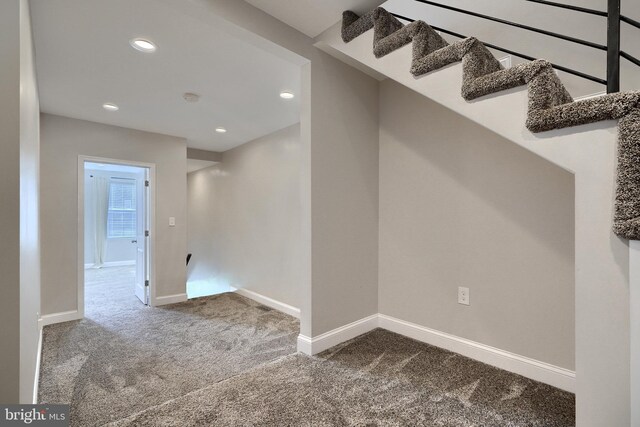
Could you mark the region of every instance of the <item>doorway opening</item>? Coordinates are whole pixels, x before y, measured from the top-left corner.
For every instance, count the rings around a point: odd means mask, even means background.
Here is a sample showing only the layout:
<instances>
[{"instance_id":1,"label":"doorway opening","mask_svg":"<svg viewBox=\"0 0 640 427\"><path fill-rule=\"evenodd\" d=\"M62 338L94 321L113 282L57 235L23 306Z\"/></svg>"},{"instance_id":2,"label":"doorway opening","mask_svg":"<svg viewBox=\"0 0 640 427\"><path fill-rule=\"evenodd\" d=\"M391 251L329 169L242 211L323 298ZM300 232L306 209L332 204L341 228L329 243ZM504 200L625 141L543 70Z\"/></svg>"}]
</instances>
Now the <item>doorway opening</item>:
<instances>
[{"instance_id":1,"label":"doorway opening","mask_svg":"<svg viewBox=\"0 0 640 427\"><path fill-rule=\"evenodd\" d=\"M114 312L127 307L139 308L141 304L151 305L153 301L152 234L153 194L152 190L154 166L131 162L92 158L80 158L79 166L79 251L83 260L79 270L79 308L90 317L91 312L107 310Z\"/></svg>"}]
</instances>

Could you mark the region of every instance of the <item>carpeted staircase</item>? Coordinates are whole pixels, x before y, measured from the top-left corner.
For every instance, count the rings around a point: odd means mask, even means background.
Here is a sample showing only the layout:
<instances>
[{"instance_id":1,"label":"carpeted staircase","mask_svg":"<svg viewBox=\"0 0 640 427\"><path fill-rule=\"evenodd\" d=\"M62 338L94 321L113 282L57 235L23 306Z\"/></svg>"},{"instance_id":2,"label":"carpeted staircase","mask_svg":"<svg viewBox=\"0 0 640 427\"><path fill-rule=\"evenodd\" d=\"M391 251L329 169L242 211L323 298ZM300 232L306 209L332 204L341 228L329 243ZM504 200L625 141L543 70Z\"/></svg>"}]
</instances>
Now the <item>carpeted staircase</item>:
<instances>
[{"instance_id":1,"label":"carpeted staircase","mask_svg":"<svg viewBox=\"0 0 640 427\"><path fill-rule=\"evenodd\" d=\"M529 99L526 126L530 131L535 133L607 120L619 120L618 126L619 132L617 184L613 231L622 238L640 240L640 91L617 93L575 102L547 60L538 60L505 69L486 47L478 39L471 37L449 44L436 31L423 21L418 20L406 25L383 8L379 7L361 16L349 11L343 12L342 39L347 43L373 28L374 32L373 52L376 57L380 58L412 42L412 61L410 72L415 78L462 60L463 71L462 96L467 101L527 84Z\"/></svg>"}]
</instances>

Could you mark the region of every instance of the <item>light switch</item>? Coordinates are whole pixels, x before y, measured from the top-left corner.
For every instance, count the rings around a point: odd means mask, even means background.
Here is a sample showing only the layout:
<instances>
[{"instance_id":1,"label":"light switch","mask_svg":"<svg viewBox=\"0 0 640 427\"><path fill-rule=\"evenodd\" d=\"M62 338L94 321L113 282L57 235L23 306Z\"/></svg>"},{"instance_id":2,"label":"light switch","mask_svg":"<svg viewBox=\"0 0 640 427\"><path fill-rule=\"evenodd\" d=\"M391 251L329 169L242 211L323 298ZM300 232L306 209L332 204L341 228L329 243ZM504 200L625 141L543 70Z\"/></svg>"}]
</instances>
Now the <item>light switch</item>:
<instances>
[{"instance_id":1,"label":"light switch","mask_svg":"<svg viewBox=\"0 0 640 427\"><path fill-rule=\"evenodd\" d=\"M170 227L174 227L176 224L176 222L175 217L170 217L169 220L169 225Z\"/></svg>"}]
</instances>

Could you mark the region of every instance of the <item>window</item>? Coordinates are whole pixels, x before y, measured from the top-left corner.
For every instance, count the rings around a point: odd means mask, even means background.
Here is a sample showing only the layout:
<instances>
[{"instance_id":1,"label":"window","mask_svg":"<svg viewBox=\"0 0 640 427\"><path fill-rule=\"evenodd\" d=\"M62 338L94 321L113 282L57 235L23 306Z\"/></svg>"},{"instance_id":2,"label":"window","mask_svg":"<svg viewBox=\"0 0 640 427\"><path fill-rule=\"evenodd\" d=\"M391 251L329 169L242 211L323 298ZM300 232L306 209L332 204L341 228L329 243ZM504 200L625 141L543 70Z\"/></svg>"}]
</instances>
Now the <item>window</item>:
<instances>
[{"instance_id":1,"label":"window","mask_svg":"<svg viewBox=\"0 0 640 427\"><path fill-rule=\"evenodd\" d=\"M136 237L137 231L136 198L136 181L127 179L118 179L110 181L109 202L107 224L107 238L127 238Z\"/></svg>"}]
</instances>

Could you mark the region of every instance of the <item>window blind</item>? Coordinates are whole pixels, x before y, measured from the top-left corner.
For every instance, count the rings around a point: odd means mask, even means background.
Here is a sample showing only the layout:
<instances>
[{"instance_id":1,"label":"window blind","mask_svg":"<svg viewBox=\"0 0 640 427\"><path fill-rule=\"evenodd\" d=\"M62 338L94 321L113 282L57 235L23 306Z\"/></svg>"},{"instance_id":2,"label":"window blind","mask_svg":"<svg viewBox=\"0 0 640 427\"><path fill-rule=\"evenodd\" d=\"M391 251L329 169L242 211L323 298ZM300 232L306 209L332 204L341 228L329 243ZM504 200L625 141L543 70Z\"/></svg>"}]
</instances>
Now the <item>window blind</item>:
<instances>
[{"instance_id":1,"label":"window blind","mask_svg":"<svg viewBox=\"0 0 640 427\"><path fill-rule=\"evenodd\" d=\"M108 238L130 238L135 237L137 233L136 194L136 180L119 180L112 180L110 184L108 213L107 226L107 234Z\"/></svg>"}]
</instances>

